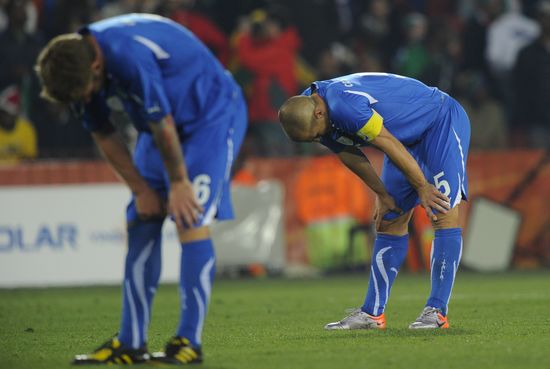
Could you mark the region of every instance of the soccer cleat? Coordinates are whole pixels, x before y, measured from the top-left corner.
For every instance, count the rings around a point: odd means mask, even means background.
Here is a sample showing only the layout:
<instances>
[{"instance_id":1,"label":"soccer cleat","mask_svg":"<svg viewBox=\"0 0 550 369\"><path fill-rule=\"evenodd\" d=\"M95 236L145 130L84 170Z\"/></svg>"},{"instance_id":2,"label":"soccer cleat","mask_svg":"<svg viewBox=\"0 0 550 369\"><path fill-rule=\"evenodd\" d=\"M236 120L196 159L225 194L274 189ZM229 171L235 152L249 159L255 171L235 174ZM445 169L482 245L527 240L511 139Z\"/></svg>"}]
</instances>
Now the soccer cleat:
<instances>
[{"instance_id":1,"label":"soccer cleat","mask_svg":"<svg viewBox=\"0 0 550 369\"><path fill-rule=\"evenodd\" d=\"M369 314L364 312L360 309L353 309L351 313L341 320L337 322L329 323L325 325L325 330L344 330L367 329L386 329L386 323L384 314L377 316L373 316Z\"/></svg>"},{"instance_id":2,"label":"soccer cleat","mask_svg":"<svg viewBox=\"0 0 550 369\"><path fill-rule=\"evenodd\" d=\"M140 349L131 349L123 347L118 339L115 337L105 343L93 352L90 354L76 355L72 362L73 365L104 364L117 364L121 365L138 364L146 362L151 358L145 347Z\"/></svg>"},{"instance_id":3,"label":"soccer cleat","mask_svg":"<svg viewBox=\"0 0 550 369\"><path fill-rule=\"evenodd\" d=\"M201 349L192 347L189 340L185 338L175 336L166 344L164 352L156 352L151 354L151 361L161 363L178 365L182 365L200 363L203 361L202 353Z\"/></svg>"},{"instance_id":4,"label":"soccer cleat","mask_svg":"<svg viewBox=\"0 0 550 369\"><path fill-rule=\"evenodd\" d=\"M415 322L411 323L409 326L410 329L437 329L442 328L444 329L449 328L449 325L447 317L442 315L441 310L437 308L426 306L420 315Z\"/></svg>"}]
</instances>

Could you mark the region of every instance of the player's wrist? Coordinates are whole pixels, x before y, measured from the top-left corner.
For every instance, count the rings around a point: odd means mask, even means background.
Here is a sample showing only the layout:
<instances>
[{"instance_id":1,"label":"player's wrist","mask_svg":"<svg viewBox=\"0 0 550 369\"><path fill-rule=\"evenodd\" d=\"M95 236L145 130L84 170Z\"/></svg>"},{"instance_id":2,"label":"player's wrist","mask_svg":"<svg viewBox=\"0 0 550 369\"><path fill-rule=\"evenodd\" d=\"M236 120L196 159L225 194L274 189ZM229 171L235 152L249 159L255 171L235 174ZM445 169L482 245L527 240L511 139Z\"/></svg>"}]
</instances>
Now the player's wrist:
<instances>
[{"instance_id":1,"label":"player's wrist","mask_svg":"<svg viewBox=\"0 0 550 369\"><path fill-rule=\"evenodd\" d=\"M183 188L191 186L191 183L188 178L183 178L176 180L172 181L171 179L170 183L170 189Z\"/></svg>"},{"instance_id":2,"label":"player's wrist","mask_svg":"<svg viewBox=\"0 0 550 369\"><path fill-rule=\"evenodd\" d=\"M425 180L421 182L416 183L418 184L413 184L413 187L418 191L416 192L420 192L425 189L429 187L430 185L431 184L427 181Z\"/></svg>"},{"instance_id":3,"label":"player's wrist","mask_svg":"<svg viewBox=\"0 0 550 369\"><path fill-rule=\"evenodd\" d=\"M134 195L138 196L148 192L153 191L146 183L142 183L144 184L139 184L132 186L131 185L131 190Z\"/></svg>"}]
</instances>

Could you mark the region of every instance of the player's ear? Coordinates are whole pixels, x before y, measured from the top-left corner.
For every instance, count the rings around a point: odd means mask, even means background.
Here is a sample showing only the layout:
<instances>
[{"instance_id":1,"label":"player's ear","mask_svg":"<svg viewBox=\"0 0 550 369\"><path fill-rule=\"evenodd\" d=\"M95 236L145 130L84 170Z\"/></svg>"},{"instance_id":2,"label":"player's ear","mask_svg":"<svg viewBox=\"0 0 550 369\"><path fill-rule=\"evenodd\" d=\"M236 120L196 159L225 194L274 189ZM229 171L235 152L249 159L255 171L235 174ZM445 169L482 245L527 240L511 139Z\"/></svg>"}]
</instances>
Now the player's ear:
<instances>
[{"instance_id":1,"label":"player's ear","mask_svg":"<svg viewBox=\"0 0 550 369\"><path fill-rule=\"evenodd\" d=\"M101 71L102 67L100 58L96 58L92 63L90 68L91 68L92 73L96 75L100 73L101 73Z\"/></svg>"},{"instance_id":2,"label":"player's ear","mask_svg":"<svg viewBox=\"0 0 550 369\"><path fill-rule=\"evenodd\" d=\"M319 105L316 105L314 109L313 114L315 118L316 119L320 119L324 117L325 116L325 112L323 108Z\"/></svg>"}]
</instances>

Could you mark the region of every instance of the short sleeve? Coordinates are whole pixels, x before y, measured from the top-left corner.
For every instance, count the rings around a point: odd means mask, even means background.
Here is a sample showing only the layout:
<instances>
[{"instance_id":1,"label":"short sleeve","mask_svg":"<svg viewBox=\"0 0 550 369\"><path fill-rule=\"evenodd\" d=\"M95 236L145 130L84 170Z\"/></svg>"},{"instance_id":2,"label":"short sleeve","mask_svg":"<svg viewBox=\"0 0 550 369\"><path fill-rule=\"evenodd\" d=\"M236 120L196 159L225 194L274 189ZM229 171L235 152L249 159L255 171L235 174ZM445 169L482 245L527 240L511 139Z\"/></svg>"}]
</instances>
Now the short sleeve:
<instances>
[{"instance_id":1,"label":"short sleeve","mask_svg":"<svg viewBox=\"0 0 550 369\"><path fill-rule=\"evenodd\" d=\"M139 101L141 106L140 113L144 121L151 122L158 122L167 115L171 113L170 105L163 86L163 80L158 58L170 58L168 54L162 53L162 49L158 50L159 46L147 39L135 37L127 42L131 43L125 48L124 52L116 56L116 65L111 66L116 78L120 80L122 84L128 88L128 93L131 94L133 99Z\"/></svg>"}]
</instances>

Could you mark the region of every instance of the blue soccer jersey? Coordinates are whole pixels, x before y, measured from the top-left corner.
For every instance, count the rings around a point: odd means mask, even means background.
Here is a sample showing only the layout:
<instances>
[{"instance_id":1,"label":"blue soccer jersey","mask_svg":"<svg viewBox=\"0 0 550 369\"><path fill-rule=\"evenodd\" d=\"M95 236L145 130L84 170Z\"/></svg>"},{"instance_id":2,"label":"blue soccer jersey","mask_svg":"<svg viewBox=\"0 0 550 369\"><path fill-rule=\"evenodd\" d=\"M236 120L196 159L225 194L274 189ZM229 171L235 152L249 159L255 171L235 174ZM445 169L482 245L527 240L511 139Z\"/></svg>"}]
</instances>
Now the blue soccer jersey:
<instances>
[{"instance_id":1,"label":"blue soccer jersey","mask_svg":"<svg viewBox=\"0 0 550 369\"><path fill-rule=\"evenodd\" d=\"M361 146L365 145L379 134L383 126L403 144L419 165L427 180L450 198L452 207L458 205L462 199L466 199L468 194L466 167L470 135L470 129L468 117L460 105L452 98L436 88L427 86L416 80L401 76L383 73L359 73L329 80L314 82L303 94L308 96L315 92L326 102L331 126L330 132L321 137L321 143L337 153L344 149L346 145ZM405 176L387 156L385 155L381 178L387 190L402 210L408 211L419 203L417 192L410 184ZM395 218L399 214L392 213L384 215L386 220Z\"/></svg>"},{"instance_id":2,"label":"blue soccer jersey","mask_svg":"<svg viewBox=\"0 0 550 369\"><path fill-rule=\"evenodd\" d=\"M418 81L413 79L397 75L382 73L358 73L329 80L314 82L311 87L304 91L303 95L310 95L315 92L326 102L332 129L330 133L321 138L321 143L336 152L341 151L345 145L365 145L379 133L382 125L405 145L410 145L420 140L424 134L435 122L443 102L447 95L434 87L429 87Z\"/></svg>"},{"instance_id":3,"label":"blue soccer jersey","mask_svg":"<svg viewBox=\"0 0 550 369\"><path fill-rule=\"evenodd\" d=\"M219 114L238 91L237 85L211 53L192 33L182 26L168 19L159 16L143 14L131 14L112 18L92 24L81 30L82 34L90 33L95 37L104 56L106 75L105 85L101 92L92 97L91 102L82 108L84 125L90 131L101 130L107 121L117 124L117 120L125 119L133 124L138 131L149 131L148 123L159 121L168 114L172 115L181 136L185 136L199 129L203 129L213 122L220 122L212 118Z\"/></svg>"},{"instance_id":4,"label":"blue soccer jersey","mask_svg":"<svg viewBox=\"0 0 550 369\"><path fill-rule=\"evenodd\" d=\"M179 137L189 178L193 184L199 204L205 209L195 226L209 225L215 219L228 219L233 217L229 188L231 167L241 145L246 129L246 105L240 88L208 49L187 29L166 18L145 14L131 14L112 18L89 25L81 30L81 34L91 34L97 41L104 58L106 80L100 92L93 95L89 104L74 107L81 111L85 128L93 132L110 132L113 126L132 124L139 132L133 160L139 172L152 188L165 198L171 185L164 168L163 160L151 134L150 123L156 123L169 114L173 116ZM129 224L137 218L135 199L129 205L127 215Z\"/></svg>"}]
</instances>

